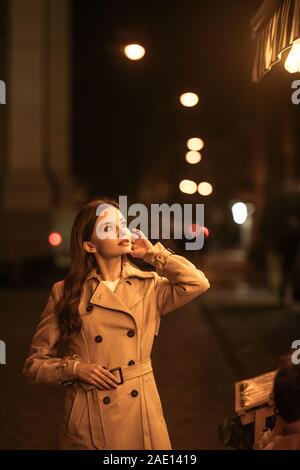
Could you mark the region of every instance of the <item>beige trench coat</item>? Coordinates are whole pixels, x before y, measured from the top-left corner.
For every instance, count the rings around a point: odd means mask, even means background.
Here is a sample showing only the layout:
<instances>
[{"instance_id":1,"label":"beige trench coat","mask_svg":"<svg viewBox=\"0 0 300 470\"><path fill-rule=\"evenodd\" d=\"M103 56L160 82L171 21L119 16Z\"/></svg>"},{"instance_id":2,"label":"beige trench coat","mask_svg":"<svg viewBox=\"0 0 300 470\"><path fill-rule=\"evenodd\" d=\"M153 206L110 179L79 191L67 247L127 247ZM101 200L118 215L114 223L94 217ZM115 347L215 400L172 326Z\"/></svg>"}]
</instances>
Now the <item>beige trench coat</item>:
<instances>
[{"instance_id":1,"label":"beige trench coat","mask_svg":"<svg viewBox=\"0 0 300 470\"><path fill-rule=\"evenodd\" d=\"M161 317L190 301L207 290L211 286L206 276L184 257L176 254L158 241L145 255L143 259L155 267L154 271L144 271L123 260L122 276L114 292L103 282L94 269L85 281L79 309L83 325L81 331L71 341L67 355L62 358L57 356L54 345L59 336L57 321L54 312L54 304L62 294L64 280L53 283L52 290L31 343L29 353L23 368L23 373L33 383L63 384L65 388L65 405L59 433L60 449L107 449L112 450L135 449L172 449L161 403L151 365L151 353L154 335L158 335ZM77 359L98 364L109 369L118 368L114 373L121 383L121 372L123 372L123 382L116 389L102 390L79 380L73 374L74 363Z\"/></svg>"}]
</instances>

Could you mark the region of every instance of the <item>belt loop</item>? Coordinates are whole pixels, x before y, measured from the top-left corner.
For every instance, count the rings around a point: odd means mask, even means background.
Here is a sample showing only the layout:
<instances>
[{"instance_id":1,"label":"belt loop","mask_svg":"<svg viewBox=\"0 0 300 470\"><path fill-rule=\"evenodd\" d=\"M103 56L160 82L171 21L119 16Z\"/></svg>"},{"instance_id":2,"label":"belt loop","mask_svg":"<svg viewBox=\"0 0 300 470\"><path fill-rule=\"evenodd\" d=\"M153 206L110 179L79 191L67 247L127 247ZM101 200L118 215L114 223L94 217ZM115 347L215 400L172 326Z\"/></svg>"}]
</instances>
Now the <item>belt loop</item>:
<instances>
[{"instance_id":1,"label":"belt loop","mask_svg":"<svg viewBox=\"0 0 300 470\"><path fill-rule=\"evenodd\" d=\"M88 405L92 439L94 444L97 449L105 449L105 437L104 433L103 420L99 403L97 387L87 391L87 395Z\"/></svg>"}]
</instances>

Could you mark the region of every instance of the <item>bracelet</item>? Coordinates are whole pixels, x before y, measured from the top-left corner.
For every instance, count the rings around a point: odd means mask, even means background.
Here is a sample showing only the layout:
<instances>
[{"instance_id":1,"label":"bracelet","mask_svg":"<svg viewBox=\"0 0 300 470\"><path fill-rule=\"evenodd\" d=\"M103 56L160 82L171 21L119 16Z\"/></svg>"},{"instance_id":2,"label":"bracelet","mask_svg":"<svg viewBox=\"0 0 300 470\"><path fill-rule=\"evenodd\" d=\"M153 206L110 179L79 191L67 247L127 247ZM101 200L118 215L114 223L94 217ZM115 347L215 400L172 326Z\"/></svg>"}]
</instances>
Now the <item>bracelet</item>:
<instances>
[{"instance_id":1,"label":"bracelet","mask_svg":"<svg viewBox=\"0 0 300 470\"><path fill-rule=\"evenodd\" d=\"M76 378L76 367L78 364L79 363L82 361L78 360L74 363L73 370L73 374Z\"/></svg>"}]
</instances>

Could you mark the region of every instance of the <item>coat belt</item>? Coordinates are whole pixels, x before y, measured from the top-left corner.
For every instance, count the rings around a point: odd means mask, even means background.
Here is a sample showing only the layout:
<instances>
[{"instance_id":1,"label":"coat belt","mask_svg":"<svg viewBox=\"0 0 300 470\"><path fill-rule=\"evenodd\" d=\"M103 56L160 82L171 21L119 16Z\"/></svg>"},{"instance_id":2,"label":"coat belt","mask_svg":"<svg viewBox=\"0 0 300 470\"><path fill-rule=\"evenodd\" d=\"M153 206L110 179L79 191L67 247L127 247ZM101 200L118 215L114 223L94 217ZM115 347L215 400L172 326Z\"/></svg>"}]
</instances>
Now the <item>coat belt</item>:
<instances>
[{"instance_id":1,"label":"coat belt","mask_svg":"<svg viewBox=\"0 0 300 470\"><path fill-rule=\"evenodd\" d=\"M115 369L113 373L118 379L119 373L119 369L121 369L122 376L124 381L140 376L153 371L152 367L151 358L148 358L135 364L130 366L121 367L117 367L109 370ZM90 384L80 381L81 382L73 382L77 385L76 388L79 386L85 389L86 391L98 388L94 385Z\"/></svg>"},{"instance_id":2,"label":"coat belt","mask_svg":"<svg viewBox=\"0 0 300 470\"><path fill-rule=\"evenodd\" d=\"M110 369L115 376L115 373L119 374L121 379L122 377L123 381L125 381L145 374L153 371L152 367L151 358L148 358L144 360L133 365L124 367L117 367L113 369Z\"/></svg>"},{"instance_id":3,"label":"coat belt","mask_svg":"<svg viewBox=\"0 0 300 470\"><path fill-rule=\"evenodd\" d=\"M81 381L74 383L76 389L83 388L87 393L87 397L92 438L94 444L97 449L105 449L105 437L104 433L102 416L98 396L98 388L95 386ZM129 380L133 378L138 377L153 371L152 367L151 358L148 358L131 366L112 368L116 370L112 373L119 373L119 369L121 369L120 375L122 374L123 381Z\"/></svg>"}]
</instances>

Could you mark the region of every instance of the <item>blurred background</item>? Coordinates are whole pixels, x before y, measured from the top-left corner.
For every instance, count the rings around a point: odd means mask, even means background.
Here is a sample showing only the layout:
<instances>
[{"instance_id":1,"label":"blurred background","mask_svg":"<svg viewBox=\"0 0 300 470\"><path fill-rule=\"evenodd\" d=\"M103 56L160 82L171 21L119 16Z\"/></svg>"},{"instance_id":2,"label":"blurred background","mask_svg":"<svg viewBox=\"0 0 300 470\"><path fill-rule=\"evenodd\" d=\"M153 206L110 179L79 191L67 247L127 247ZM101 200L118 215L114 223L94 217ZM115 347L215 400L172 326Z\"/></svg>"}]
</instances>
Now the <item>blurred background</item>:
<instances>
[{"instance_id":1,"label":"blurred background","mask_svg":"<svg viewBox=\"0 0 300 470\"><path fill-rule=\"evenodd\" d=\"M299 11L289 18L285 40L265 34L265 28L278 5L292 4L286 1L228 0L216 3L204 0L128 1L88 0L0 0L0 80L5 83L5 103L0 104L0 260L1 302L0 339L6 343L6 364L0 365L0 449L56 449L56 429L61 409L61 390L29 386L22 377L21 370L33 334L53 282L67 274L70 229L76 212L93 197L128 195L128 204L205 204L205 227L191 227L192 231L200 228L206 237L202 250L186 251L182 240L161 241L187 257L205 272L212 285L205 295L164 319L152 354L173 449L220 449L216 426L234 411L234 381L275 369L280 357L297 337L300 325L300 107L292 102L292 82L300 78L299 54L291 65L287 61L294 42L299 38Z\"/></svg>"}]
</instances>

